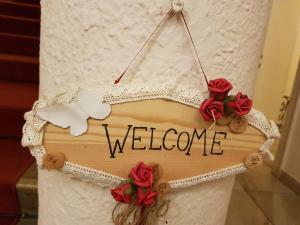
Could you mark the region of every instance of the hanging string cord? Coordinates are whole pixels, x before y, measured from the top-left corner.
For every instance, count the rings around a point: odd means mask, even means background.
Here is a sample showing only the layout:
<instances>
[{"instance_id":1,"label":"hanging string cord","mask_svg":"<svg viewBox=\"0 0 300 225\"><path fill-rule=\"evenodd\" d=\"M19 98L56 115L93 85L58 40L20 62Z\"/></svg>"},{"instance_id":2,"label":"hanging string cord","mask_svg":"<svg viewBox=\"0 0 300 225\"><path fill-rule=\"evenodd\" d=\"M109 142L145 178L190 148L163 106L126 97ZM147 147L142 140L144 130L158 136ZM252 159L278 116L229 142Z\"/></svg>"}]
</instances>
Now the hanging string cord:
<instances>
[{"instance_id":1,"label":"hanging string cord","mask_svg":"<svg viewBox=\"0 0 300 225\"><path fill-rule=\"evenodd\" d=\"M159 28L164 22L168 17L172 11L172 9L170 9L166 14L159 24L157 25L155 29L150 35L137 53L132 59L120 76L115 80L114 84L115 84L119 83L122 78L124 75L128 70L133 63L137 57L142 51L146 46L152 38Z\"/></svg>"},{"instance_id":2,"label":"hanging string cord","mask_svg":"<svg viewBox=\"0 0 300 225\"><path fill-rule=\"evenodd\" d=\"M156 32L168 17L173 11L173 10L171 7L169 10L158 25L156 27L152 33L150 35L137 53L132 59L125 69L118 78L118 79L115 80L114 84L116 84L120 82L120 81L131 66L142 51L151 40ZM191 43L199 65L202 72L207 85L208 87L208 80L205 72L201 62L192 37L191 32L189 28L182 10L180 11L181 19L182 19L187 32Z\"/></svg>"},{"instance_id":3,"label":"hanging string cord","mask_svg":"<svg viewBox=\"0 0 300 225\"><path fill-rule=\"evenodd\" d=\"M200 59L195 46L193 39L191 35L191 33L187 23L184 15L182 11L180 11L181 17L184 23L186 29L189 36L189 38L193 47L195 54L197 58L198 63L204 76L207 86L208 86L208 80L203 67L201 63Z\"/></svg>"},{"instance_id":4,"label":"hanging string cord","mask_svg":"<svg viewBox=\"0 0 300 225\"><path fill-rule=\"evenodd\" d=\"M215 125L216 123L216 119L214 113L215 112L211 110L211 113L214 121L208 129L208 130L212 129Z\"/></svg>"}]
</instances>

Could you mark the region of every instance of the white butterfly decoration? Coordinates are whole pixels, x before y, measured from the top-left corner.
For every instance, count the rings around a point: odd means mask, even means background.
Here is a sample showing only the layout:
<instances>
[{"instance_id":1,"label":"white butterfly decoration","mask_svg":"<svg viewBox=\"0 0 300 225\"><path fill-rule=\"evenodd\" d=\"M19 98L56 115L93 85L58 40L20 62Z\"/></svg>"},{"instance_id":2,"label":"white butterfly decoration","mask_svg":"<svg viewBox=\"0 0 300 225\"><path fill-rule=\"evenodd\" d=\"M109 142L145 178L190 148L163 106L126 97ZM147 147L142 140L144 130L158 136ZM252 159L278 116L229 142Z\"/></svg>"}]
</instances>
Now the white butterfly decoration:
<instances>
[{"instance_id":1,"label":"white butterfly decoration","mask_svg":"<svg viewBox=\"0 0 300 225\"><path fill-rule=\"evenodd\" d=\"M70 127L69 133L74 136L78 136L86 132L88 128L87 121L88 118L91 117L95 119L105 119L111 112L111 105L104 103L102 103L98 97L92 93L86 90L80 89L77 97L76 101L69 104L53 104L41 109L37 112L38 116L47 121L51 123L60 127L65 128Z\"/></svg>"}]
</instances>

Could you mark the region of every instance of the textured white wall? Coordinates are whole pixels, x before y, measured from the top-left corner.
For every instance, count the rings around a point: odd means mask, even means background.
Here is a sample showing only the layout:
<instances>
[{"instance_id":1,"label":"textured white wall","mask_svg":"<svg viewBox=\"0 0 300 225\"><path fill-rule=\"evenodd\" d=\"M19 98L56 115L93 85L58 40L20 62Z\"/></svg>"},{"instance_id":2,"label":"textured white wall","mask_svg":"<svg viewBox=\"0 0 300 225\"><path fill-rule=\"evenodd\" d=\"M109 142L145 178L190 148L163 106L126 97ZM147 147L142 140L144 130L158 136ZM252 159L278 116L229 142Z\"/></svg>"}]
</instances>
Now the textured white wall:
<instances>
[{"instance_id":1,"label":"textured white wall","mask_svg":"<svg viewBox=\"0 0 300 225\"><path fill-rule=\"evenodd\" d=\"M40 62L40 94L48 97L80 86L95 89L102 89L104 85L111 85L115 79L138 50L169 8L170 4L169 0L65 0L61 1L53 0L42 0L42 16ZM222 76L231 80L237 90L243 90L249 94L253 94L253 86L260 58L271 1L267 0L185 0L185 14L204 67L210 79ZM62 173L39 170L39 225L83 225L109 224L111 211L114 204L109 195L109 190L80 181L74 181ZM178 18L174 17L164 25L155 39L124 79L124 83L132 82L133 85L146 84L152 85L165 84L174 85L179 83L187 89L194 88L206 89L204 81L199 71L190 45L183 26ZM192 224L221 225L225 223L227 209L234 177L224 179L204 184L172 194L172 206L166 218L161 219L160 224L166 224L165 219L169 219L169 224Z\"/></svg>"},{"instance_id":2,"label":"textured white wall","mask_svg":"<svg viewBox=\"0 0 300 225\"><path fill-rule=\"evenodd\" d=\"M66 0L62 1L48 0L42 0L41 59L41 93L49 96L78 86L99 87L109 84L118 76L168 10L170 6L170 0L112 0L108 1L100 0ZM207 0L203 1L195 0L185 0L185 13L199 54L209 78L214 78L222 76L231 80L238 91L242 90L252 95L256 72L259 62L271 0ZM163 26L155 40L139 59L126 78L136 83L165 83L172 84L179 81L189 87L197 87L205 89L203 78L199 71L190 45L181 21L174 17Z\"/></svg>"}]
</instances>

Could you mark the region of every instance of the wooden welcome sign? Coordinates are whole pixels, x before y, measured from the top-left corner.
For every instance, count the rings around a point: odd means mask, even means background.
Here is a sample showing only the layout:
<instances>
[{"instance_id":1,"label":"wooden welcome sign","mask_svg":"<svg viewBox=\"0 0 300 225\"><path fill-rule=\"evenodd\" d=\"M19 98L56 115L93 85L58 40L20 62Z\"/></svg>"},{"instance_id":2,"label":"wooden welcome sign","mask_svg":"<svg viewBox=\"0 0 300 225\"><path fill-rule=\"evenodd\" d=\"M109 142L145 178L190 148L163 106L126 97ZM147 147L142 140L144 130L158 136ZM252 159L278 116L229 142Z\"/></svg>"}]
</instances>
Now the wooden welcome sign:
<instances>
[{"instance_id":1,"label":"wooden welcome sign","mask_svg":"<svg viewBox=\"0 0 300 225\"><path fill-rule=\"evenodd\" d=\"M82 166L102 171L125 178L128 176L128 171L139 161L160 163L164 171L163 176L164 180L175 180L203 174L243 163L245 158L252 153L258 153L260 147L266 140L265 136L257 129L251 126L247 127L245 132L238 134L233 133L225 126L216 125L209 129L211 122L204 122L197 109L180 103L161 99L125 103L112 105L112 111L109 117L103 120L88 119L88 131L83 135L76 137L70 135L67 129L61 128L48 123L45 128L43 143L47 153L63 152L67 161Z\"/></svg>"}]
</instances>

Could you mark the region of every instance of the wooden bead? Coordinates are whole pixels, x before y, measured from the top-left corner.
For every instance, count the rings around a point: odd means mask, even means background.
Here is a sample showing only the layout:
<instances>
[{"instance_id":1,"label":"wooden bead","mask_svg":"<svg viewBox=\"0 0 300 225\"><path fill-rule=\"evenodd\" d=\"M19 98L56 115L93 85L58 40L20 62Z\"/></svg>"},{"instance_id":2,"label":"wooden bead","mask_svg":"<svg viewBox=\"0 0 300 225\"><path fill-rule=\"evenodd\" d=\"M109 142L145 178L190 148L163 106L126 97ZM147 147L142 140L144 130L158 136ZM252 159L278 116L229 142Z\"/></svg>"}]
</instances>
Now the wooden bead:
<instances>
[{"instance_id":1,"label":"wooden bead","mask_svg":"<svg viewBox=\"0 0 300 225\"><path fill-rule=\"evenodd\" d=\"M263 160L261 155L258 153L253 153L249 154L249 155L245 157L244 162L245 166L249 169L253 169L261 165Z\"/></svg>"},{"instance_id":2,"label":"wooden bead","mask_svg":"<svg viewBox=\"0 0 300 225\"><path fill-rule=\"evenodd\" d=\"M248 122L246 118L242 116L243 117L235 116L233 117L232 117L230 121L229 126L230 131L232 131L234 133L243 133L246 129L248 125Z\"/></svg>"},{"instance_id":3,"label":"wooden bead","mask_svg":"<svg viewBox=\"0 0 300 225\"><path fill-rule=\"evenodd\" d=\"M171 191L171 187L169 183L164 181L162 181L160 182L155 184L154 186L154 190L158 192L159 195L164 195L170 192Z\"/></svg>"},{"instance_id":4,"label":"wooden bead","mask_svg":"<svg viewBox=\"0 0 300 225\"><path fill-rule=\"evenodd\" d=\"M229 116L223 116L215 122L219 125L228 125L230 123L231 119L231 117Z\"/></svg>"},{"instance_id":5,"label":"wooden bead","mask_svg":"<svg viewBox=\"0 0 300 225\"><path fill-rule=\"evenodd\" d=\"M49 170L52 169L61 169L64 165L66 159L64 154L60 152L56 152L54 153L46 153L43 158L43 167Z\"/></svg>"}]
</instances>

